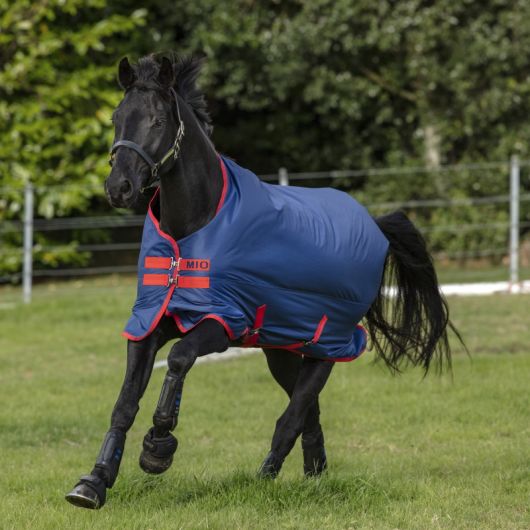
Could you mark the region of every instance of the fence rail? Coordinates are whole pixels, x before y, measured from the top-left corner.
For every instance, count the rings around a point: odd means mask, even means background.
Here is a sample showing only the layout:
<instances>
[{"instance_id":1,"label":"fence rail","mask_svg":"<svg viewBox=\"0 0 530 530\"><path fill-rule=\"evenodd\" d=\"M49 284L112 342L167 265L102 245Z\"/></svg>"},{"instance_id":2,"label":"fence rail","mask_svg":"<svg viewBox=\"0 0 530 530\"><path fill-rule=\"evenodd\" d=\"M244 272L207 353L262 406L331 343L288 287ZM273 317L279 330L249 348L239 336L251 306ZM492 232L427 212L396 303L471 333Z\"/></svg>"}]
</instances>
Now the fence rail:
<instances>
[{"instance_id":1,"label":"fence rail","mask_svg":"<svg viewBox=\"0 0 530 530\"><path fill-rule=\"evenodd\" d=\"M464 206L478 206L492 204L505 204L509 206L510 220L505 222L481 222L418 227L424 234L446 232L456 233L489 230L507 230L509 234L509 248L493 248L447 252L438 252L434 258L447 259L457 259L509 255L509 277L512 284L519 283L519 236L521 229L530 227L530 222L520 222L520 204L530 201L530 193L520 194L520 168L530 166L530 161L520 161L514 156L510 161L475 164L462 164L435 168L415 167L296 173L289 173L282 167L277 174L260 175L263 181L275 181L282 185L289 185L291 181L322 179L343 179L373 176L396 176L402 174L437 173L456 173L460 171L501 170L509 176L509 193L486 196L451 199L438 198L381 202L368 205L373 210L391 209L450 208ZM59 250L63 245L34 246L34 232L48 232L73 230L112 229L141 227L145 219L143 215L122 215L44 219L34 219L33 207L35 194L44 191L43 187L28 185L23 188L17 187L0 187L0 192L24 192L24 221L5 221L0 228L0 234L23 233L23 270L8 277L0 277L0 282L12 279L22 280L23 301L31 301L32 278L40 277L82 276L115 273L128 273L136 271L136 266L127 265L78 267L55 269L33 269L33 259L35 248L42 252ZM139 242L80 243L74 247L76 252L136 251L141 247ZM90 185L82 187L86 189L95 189Z\"/></svg>"}]
</instances>

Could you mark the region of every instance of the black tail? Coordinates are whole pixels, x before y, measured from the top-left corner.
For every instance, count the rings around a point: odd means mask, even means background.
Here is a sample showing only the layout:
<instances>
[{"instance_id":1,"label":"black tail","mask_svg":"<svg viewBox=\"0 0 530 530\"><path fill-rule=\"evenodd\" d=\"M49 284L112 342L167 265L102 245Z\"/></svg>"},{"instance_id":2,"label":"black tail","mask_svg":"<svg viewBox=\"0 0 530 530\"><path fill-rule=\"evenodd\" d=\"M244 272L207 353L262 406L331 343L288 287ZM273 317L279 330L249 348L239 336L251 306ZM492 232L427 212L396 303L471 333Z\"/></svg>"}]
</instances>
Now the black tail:
<instances>
[{"instance_id":1,"label":"black tail","mask_svg":"<svg viewBox=\"0 0 530 530\"><path fill-rule=\"evenodd\" d=\"M377 297L366 315L368 332L376 352L392 370L399 371L404 361L416 365L421 364L427 373L434 359L440 370L446 365L451 366L450 349L447 336L448 326L455 332L459 340L463 343L459 333L450 322L447 302L440 293L438 282L432 259L428 252L424 238L404 213L396 212L376 218L375 221L389 242L389 252L386 259L382 283ZM395 292L389 295L387 290L391 285Z\"/></svg>"}]
</instances>

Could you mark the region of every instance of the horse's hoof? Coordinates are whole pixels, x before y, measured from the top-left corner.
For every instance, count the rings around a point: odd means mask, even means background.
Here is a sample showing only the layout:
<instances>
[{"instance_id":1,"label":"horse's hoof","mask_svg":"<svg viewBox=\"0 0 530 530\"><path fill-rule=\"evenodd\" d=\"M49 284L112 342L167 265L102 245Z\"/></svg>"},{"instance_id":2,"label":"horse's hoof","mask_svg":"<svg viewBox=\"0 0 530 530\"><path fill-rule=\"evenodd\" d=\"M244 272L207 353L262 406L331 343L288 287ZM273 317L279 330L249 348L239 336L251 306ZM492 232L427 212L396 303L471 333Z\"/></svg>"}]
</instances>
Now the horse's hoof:
<instances>
[{"instance_id":1,"label":"horse's hoof","mask_svg":"<svg viewBox=\"0 0 530 530\"><path fill-rule=\"evenodd\" d=\"M105 504L106 498L106 487L102 480L93 475L88 475L81 478L80 482L68 493L66 494L65 499L75 506L90 509L100 509Z\"/></svg>"},{"instance_id":2,"label":"horse's hoof","mask_svg":"<svg viewBox=\"0 0 530 530\"><path fill-rule=\"evenodd\" d=\"M265 459L262 464L258 472L258 477L262 478L275 479L278 475L281 469L283 462L278 459L271 451Z\"/></svg>"},{"instance_id":3,"label":"horse's hoof","mask_svg":"<svg viewBox=\"0 0 530 530\"><path fill-rule=\"evenodd\" d=\"M155 437L153 428L152 427L144 438L143 445L143 450L140 456L139 462L141 469L147 473L154 474L160 474L166 471L171 465L173 461L173 456L178 446L177 440L170 432L164 437Z\"/></svg>"},{"instance_id":4,"label":"horse's hoof","mask_svg":"<svg viewBox=\"0 0 530 530\"><path fill-rule=\"evenodd\" d=\"M160 458L153 456L150 452L142 451L140 455L139 462L141 469L145 472L149 474L159 474L163 473L169 469L172 464L173 460L173 454L167 458Z\"/></svg>"}]
</instances>

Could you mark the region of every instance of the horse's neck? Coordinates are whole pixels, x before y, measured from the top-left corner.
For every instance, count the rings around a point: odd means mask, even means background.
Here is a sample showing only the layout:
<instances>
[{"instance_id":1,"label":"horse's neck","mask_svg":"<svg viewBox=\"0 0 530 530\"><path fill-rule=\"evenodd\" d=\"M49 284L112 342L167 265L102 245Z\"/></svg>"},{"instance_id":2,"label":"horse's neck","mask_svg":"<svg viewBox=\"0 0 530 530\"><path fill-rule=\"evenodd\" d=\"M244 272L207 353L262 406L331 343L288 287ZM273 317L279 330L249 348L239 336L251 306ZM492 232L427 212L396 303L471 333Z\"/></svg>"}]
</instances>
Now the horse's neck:
<instances>
[{"instance_id":1,"label":"horse's neck","mask_svg":"<svg viewBox=\"0 0 530 530\"><path fill-rule=\"evenodd\" d=\"M200 229L214 217L222 191L223 182L219 159L212 144L207 140L202 131L195 130L186 123L186 135L183 142L181 152L171 171L162 176L160 188L160 225L162 230L170 235L173 239L178 240Z\"/></svg>"}]
</instances>

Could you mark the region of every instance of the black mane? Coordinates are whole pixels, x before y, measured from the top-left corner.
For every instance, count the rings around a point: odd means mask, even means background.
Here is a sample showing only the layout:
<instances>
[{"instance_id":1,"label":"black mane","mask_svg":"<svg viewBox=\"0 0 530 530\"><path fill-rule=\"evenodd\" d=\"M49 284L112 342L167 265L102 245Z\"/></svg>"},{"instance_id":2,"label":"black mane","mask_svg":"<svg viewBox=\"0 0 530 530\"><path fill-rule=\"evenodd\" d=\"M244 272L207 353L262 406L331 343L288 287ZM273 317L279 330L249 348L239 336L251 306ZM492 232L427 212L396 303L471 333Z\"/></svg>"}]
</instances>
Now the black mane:
<instances>
[{"instance_id":1,"label":"black mane","mask_svg":"<svg viewBox=\"0 0 530 530\"><path fill-rule=\"evenodd\" d=\"M191 108L199 122L205 131L210 134L213 128L211 124L211 119L204 94L197 86L196 82L203 63L203 58L191 55L181 56L170 54L157 55L153 54L140 58L134 68L136 76L136 84L148 84L156 81L159 71L161 58L165 56L171 61L175 76L175 81L174 88L177 92Z\"/></svg>"}]
</instances>

